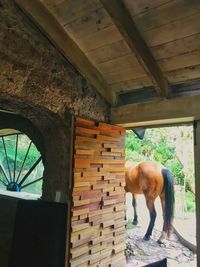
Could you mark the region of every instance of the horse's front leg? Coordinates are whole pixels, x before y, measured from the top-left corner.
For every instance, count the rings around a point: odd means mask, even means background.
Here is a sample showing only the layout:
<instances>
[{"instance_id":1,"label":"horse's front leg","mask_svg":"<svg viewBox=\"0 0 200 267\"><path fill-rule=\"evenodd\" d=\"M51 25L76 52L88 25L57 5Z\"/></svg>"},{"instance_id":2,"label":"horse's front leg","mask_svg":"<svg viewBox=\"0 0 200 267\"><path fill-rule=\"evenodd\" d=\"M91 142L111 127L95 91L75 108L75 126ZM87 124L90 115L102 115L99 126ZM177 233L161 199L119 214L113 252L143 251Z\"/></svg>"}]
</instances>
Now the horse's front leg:
<instances>
[{"instance_id":1,"label":"horse's front leg","mask_svg":"<svg viewBox=\"0 0 200 267\"><path fill-rule=\"evenodd\" d=\"M150 220L148 228L146 233L143 239L146 241L148 241L149 240L153 230L157 214L155 208L154 204L154 200L152 201L153 200L148 200L146 199L147 206L149 210L150 218Z\"/></svg>"},{"instance_id":2,"label":"horse's front leg","mask_svg":"<svg viewBox=\"0 0 200 267\"><path fill-rule=\"evenodd\" d=\"M131 195L133 196L132 200L132 204L134 211L134 215L133 224L136 225L138 224L138 220L137 207L136 199L135 195Z\"/></svg>"}]
</instances>

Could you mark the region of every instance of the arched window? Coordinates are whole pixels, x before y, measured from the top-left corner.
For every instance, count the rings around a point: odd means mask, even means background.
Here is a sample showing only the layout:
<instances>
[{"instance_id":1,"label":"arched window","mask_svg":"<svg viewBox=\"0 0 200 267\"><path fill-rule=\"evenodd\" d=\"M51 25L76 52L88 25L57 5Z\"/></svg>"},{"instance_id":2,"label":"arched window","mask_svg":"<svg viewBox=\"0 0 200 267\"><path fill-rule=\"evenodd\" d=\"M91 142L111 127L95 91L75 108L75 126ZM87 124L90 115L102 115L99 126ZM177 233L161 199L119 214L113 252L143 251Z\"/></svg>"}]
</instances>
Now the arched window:
<instances>
[{"instance_id":1,"label":"arched window","mask_svg":"<svg viewBox=\"0 0 200 267\"><path fill-rule=\"evenodd\" d=\"M17 192L26 192L40 195L42 194L42 190L43 174L44 168L42 160L42 156L34 144L27 135L23 133L13 129L1 129L0 132L0 189L5 190Z\"/></svg>"}]
</instances>

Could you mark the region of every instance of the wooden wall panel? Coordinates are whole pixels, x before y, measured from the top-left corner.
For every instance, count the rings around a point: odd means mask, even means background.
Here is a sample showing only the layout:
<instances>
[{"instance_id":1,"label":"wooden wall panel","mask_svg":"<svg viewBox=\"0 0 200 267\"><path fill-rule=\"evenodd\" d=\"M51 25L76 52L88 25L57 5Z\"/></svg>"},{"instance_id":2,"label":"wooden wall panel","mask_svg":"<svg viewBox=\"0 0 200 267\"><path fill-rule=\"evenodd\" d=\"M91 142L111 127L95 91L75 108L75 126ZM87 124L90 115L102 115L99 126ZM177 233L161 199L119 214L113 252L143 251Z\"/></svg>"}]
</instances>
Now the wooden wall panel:
<instances>
[{"instance_id":1,"label":"wooden wall panel","mask_svg":"<svg viewBox=\"0 0 200 267\"><path fill-rule=\"evenodd\" d=\"M125 183L124 176L124 149L125 129L115 126L102 123L98 123L80 118L76 118L75 125L74 159L73 184L72 200L71 235L70 263L72 267L81 266L125 266L125 258L124 254L125 244L125 194L124 187Z\"/></svg>"}]
</instances>

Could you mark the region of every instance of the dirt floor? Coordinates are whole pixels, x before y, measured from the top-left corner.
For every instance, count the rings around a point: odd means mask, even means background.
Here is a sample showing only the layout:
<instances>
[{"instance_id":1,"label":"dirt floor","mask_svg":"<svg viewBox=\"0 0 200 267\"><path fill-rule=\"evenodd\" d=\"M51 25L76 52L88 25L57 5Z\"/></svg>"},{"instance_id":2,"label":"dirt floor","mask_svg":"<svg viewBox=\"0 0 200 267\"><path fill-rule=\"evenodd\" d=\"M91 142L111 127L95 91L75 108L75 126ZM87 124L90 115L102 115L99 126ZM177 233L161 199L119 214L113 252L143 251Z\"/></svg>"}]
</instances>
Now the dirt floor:
<instances>
[{"instance_id":1,"label":"dirt floor","mask_svg":"<svg viewBox=\"0 0 200 267\"><path fill-rule=\"evenodd\" d=\"M147 264L153 262L157 261L166 257L168 262L168 267L177 267L175 266L184 267L196 267L196 255L186 247L181 244L175 234L171 235L170 240L167 240L165 245L160 245L156 242L160 235L162 227L162 212L159 200L156 203L157 218L152 237L149 241L144 241L143 237L147 228L149 220L149 215L145 203L143 196L139 196L138 201L138 214L139 220L139 224L131 229L127 230L127 238L126 243L127 247L126 251L127 259L127 267L135 266L139 267ZM127 208L127 214L128 228L131 228L130 219L134 218L133 217L133 210L131 204L132 199L130 194L127 194L126 200ZM192 223L195 224L195 222Z\"/></svg>"}]
</instances>

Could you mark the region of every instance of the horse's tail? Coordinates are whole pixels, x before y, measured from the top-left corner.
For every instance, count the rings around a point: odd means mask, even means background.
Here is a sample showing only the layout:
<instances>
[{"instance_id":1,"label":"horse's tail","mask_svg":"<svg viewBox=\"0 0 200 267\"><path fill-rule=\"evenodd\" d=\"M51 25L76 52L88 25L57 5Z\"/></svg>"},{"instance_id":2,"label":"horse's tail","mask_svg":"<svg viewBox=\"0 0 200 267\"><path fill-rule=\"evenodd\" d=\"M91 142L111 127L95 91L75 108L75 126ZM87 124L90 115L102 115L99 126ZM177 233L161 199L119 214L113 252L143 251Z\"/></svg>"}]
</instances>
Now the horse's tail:
<instances>
[{"instance_id":1,"label":"horse's tail","mask_svg":"<svg viewBox=\"0 0 200 267\"><path fill-rule=\"evenodd\" d=\"M164 221L165 219L164 224L166 227L166 231L169 236L172 222L174 215L174 201L175 203L174 196L174 180L172 175L168 169L162 169L162 174L164 178L164 183L165 201L165 207L164 214L165 212Z\"/></svg>"}]
</instances>

